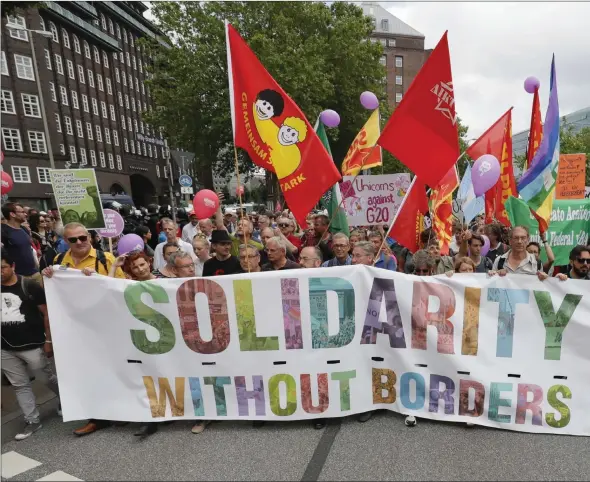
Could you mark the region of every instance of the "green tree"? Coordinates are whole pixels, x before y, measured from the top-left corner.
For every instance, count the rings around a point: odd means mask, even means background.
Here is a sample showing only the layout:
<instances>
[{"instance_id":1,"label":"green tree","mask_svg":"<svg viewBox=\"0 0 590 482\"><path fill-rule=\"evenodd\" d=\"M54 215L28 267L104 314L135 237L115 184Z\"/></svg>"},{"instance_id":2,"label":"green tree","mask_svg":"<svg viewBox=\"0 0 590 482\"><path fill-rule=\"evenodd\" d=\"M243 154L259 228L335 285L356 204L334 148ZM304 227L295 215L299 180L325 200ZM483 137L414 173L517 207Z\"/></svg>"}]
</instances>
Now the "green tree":
<instances>
[{"instance_id":1,"label":"green tree","mask_svg":"<svg viewBox=\"0 0 590 482\"><path fill-rule=\"evenodd\" d=\"M348 3L335 2L329 5L319 2L158 2L151 3L156 25L168 36L172 48L166 48L155 42L143 41L154 61L148 68L152 76L149 85L156 108L147 115L149 124L162 129L173 145L195 152L195 162L205 186L212 186L211 166L217 165L221 172L233 172L235 163L232 141L224 27L223 20L227 19L241 34L273 77L294 100L313 124L321 111L330 107L339 113L341 120L339 128L330 129L329 136L335 160L339 165L356 134L367 119L367 111L360 106L359 95L366 90L374 91L386 107L385 70L379 61L383 51L380 44L367 41L373 25L359 7ZM254 167L243 151L239 152L240 171L247 172Z\"/></svg>"}]
</instances>

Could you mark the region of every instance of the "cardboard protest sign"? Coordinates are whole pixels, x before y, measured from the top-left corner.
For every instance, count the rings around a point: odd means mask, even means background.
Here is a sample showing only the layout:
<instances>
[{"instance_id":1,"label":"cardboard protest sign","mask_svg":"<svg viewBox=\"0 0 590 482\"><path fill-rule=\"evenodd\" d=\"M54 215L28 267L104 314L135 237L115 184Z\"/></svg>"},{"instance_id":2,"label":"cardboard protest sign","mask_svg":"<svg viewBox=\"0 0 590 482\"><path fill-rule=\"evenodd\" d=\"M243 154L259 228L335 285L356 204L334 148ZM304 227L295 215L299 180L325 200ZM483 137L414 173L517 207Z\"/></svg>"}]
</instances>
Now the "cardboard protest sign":
<instances>
[{"instance_id":1,"label":"cardboard protest sign","mask_svg":"<svg viewBox=\"0 0 590 482\"><path fill-rule=\"evenodd\" d=\"M555 195L557 199L583 199L585 192L586 160L586 154L561 154L559 159L558 172Z\"/></svg>"}]
</instances>

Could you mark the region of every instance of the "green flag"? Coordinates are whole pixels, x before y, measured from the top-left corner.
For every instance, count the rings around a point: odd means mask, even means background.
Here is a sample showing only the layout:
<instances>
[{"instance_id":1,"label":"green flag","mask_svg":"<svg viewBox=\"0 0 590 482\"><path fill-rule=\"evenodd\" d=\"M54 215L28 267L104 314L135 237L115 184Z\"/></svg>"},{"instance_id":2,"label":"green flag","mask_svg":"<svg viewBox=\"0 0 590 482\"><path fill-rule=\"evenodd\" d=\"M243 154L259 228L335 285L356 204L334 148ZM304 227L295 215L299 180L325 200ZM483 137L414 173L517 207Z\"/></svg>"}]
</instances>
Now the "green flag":
<instances>
[{"instance_id":1,"label":"green flag","mask_svg":"<svg viewBox=\"0 0 590 482\"><path fill-rule=\"evenodd\" d=\"M590 199L576 199L574 200L555 200L553 204L549 226L546 236L555 256L555 266L568 264L570 251L577 245L587 245L590 232ZM540 242L538 222L531 214L528 206L524 201L510 196L505 203L505 207L512 226L523 225L529 227L531 241ZM546 261L545 249L541 249L541 260Z\"/></svg>"},{"instance_id":2,"label":"green flag","mask_svg":"<svg viewBox=\"0 0 590 482\"><path fill-rule=\"evenodd\" d=\"M350 233L346 214L342 206L342 198L338 182L334 186L323 195L319 202L321 208L327 210L328 216L332 221L330 227L330 233L336 233L340 232L350 236ZM323 123L318 119L315 126L315 130L330 156L332 155L325 129Z\"/></svg>"}]
</instances>

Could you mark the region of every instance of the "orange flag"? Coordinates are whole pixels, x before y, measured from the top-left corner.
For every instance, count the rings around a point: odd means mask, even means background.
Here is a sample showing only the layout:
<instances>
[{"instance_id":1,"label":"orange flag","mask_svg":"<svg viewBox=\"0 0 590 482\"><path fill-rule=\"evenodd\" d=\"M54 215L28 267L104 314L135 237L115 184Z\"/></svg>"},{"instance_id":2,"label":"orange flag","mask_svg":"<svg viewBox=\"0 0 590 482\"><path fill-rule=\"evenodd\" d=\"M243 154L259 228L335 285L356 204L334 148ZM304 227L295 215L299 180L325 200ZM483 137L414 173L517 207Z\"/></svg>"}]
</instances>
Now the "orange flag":
<instances>
[{"instance_id":1,"label":"orange flag","mask_svg":"<svg viewBox=\"0 0 590 482\"><path fill-rule=\"evenodd\" d=\"M433 229L439 240L441 254L448 255L452 238L452 226L453 222L452 201L452 195L459 185L459 179L455 164L443 178L438 186L432 190L430 197L431 202L432 220Z\"/></svg>"},{"instance_id":2,"label":"orange flag","mask_svg":"<svg viewBox=\"0 0 590 482\"><path fill-rule=\"evenodd\" d=\"M538 90L538 87L534 93L529 138L527 150L527 156L525 170L529 168L541 142L543 132L543 128Z\"/></svg>"},{"instance_id":3,"label":"orange flag","mask_svg":"<svg viewBox=\"0 0 590 482\"><path fill-rule=\"evenodd\" d=\"M352 143L343 161L341 170L343 175L356 175L360 170L374 167L382 165L381 147L377 146L373 149L380 135L379 116L379 111L377 108L371 115Z\"/></svg>"}]
</instances>

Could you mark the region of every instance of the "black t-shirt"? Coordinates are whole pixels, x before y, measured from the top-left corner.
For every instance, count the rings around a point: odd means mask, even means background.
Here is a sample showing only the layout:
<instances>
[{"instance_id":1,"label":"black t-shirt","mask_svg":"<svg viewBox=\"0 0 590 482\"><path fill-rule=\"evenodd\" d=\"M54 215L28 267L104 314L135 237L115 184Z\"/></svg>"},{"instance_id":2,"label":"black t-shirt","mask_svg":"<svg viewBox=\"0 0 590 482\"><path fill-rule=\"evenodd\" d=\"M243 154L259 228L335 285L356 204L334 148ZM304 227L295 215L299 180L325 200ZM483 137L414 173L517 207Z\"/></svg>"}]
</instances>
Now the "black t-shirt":
<instances>
[{"instance_id":1,"label":"black t-shirt","mask_svg":"<svg viewBox=\"0 0 590 482\"><path fill-rule=\"evenodd\" d=\"M46 304L45 292L38 283L32 280L24 280L26 292L23 292L21 276L18 276L18 282L11 286L2 285L2 311L1 328L2 340L1 345L2 349L15 351L30 350L42 346L45 342L45 334L43 317L37 306Z\"/></svg>"},{"instance_id":2,"label":"black t-shirt","mask_svg":"<svg viewBox=\"0 0 590 482\"><path fill-rule=\"evenodd\" d=\"M30 235L22 228L16 229L6 224L2 224L1 232L2 238L2 242L9 255L11 256L15 263L15 272L19 275L29 276L37 272L37 268L32 247Z\"/></svg>"},{"instance_id":3,"label":"black t-shirt","mask_svg":"<svg viewBox=\"0 0 590 482\"><path fill-rule=\"evenodd\" d=\"M301 266L293 261L287 259L285 265L281 268L279 270L298 269L302 267ZM262 266L262 271L273 271L275 270L270 262Z\"/></svg>"},{"instance_id":4,"label":"black t-shirt","mask_svg":"<svg viewBox=\"0 0 590 482\"><path fill-rule=\"evenodd\" d=\"M242 273L241 266L238 258L234 256L230 256L228 259L221 261L216 258L211 258L204 263L202 276L204 277L225 275Z\"/></svg>"}]
</instances>

